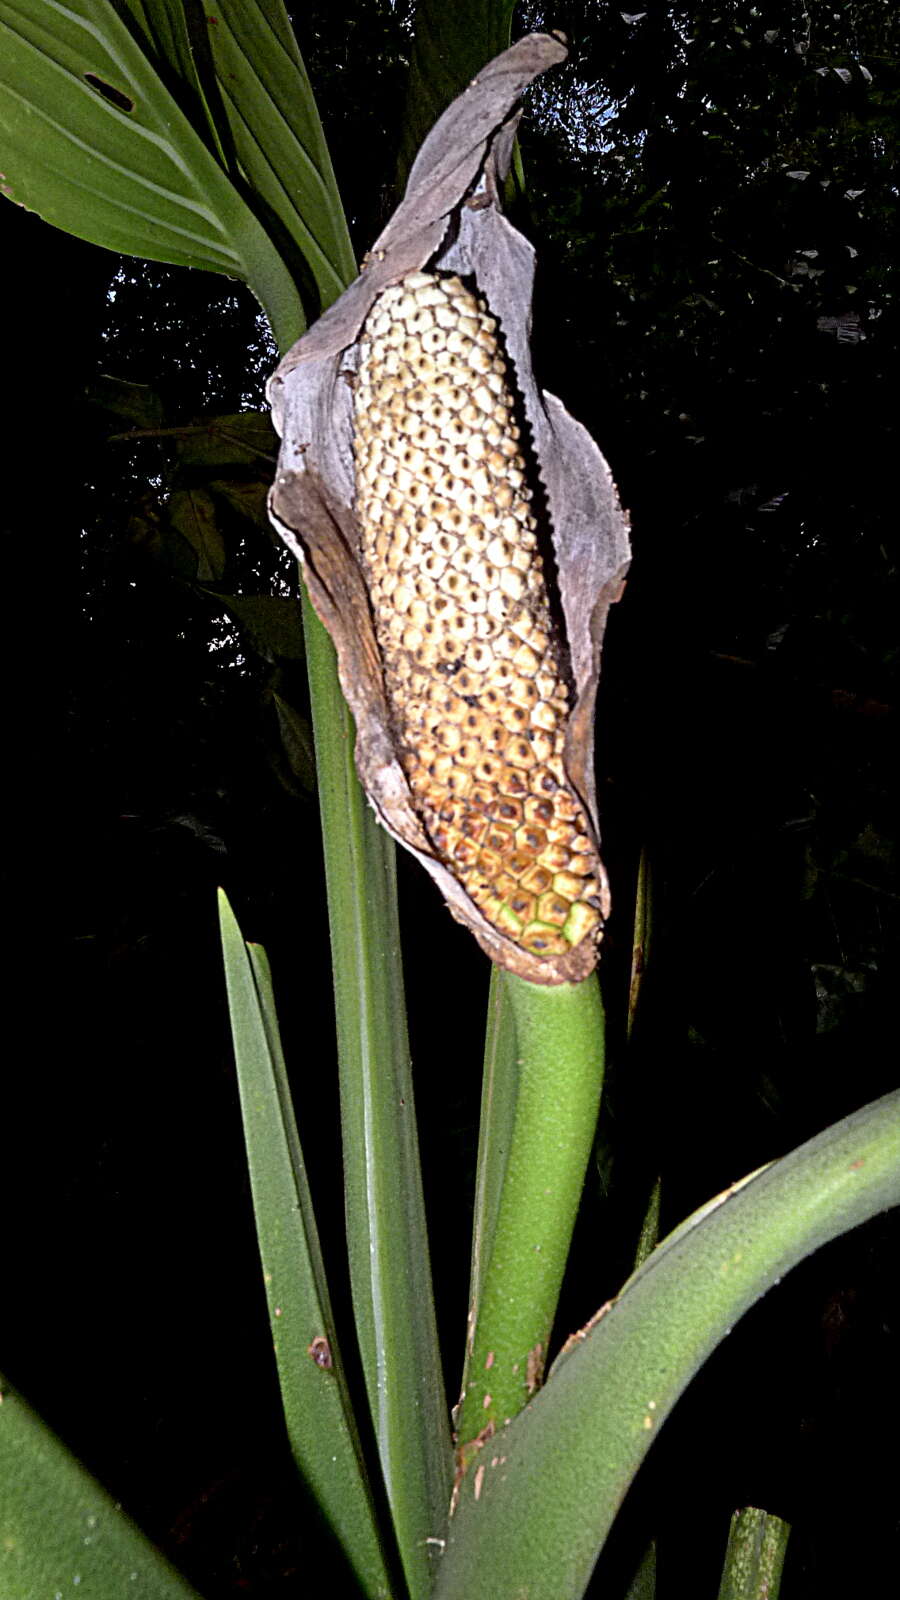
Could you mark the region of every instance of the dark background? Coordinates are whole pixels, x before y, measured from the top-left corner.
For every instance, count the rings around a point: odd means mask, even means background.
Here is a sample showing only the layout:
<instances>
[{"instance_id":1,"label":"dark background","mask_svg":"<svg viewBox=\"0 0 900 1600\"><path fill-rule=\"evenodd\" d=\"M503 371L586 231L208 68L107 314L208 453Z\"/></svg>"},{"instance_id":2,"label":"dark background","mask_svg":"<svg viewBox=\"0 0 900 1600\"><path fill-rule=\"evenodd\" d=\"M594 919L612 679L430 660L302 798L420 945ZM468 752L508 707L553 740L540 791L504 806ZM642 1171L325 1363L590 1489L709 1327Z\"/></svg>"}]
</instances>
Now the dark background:
<instances>
[{"instance_id":1,"label":"dark background","mask_svg":"<svg viewBox=\"0 0 900 1600\"><path fill-rule=\"evenodd\" d=\"M610 624L598 725L601 811L616 908L602 966L612 1037L607 1101L560 1319L562 1333L584 1321L626 1274L650 1181L660 1171L666 1228L725 1185L895 1085L898 906L896 452L898 19L881 0L832 10L782 3L650 7L632 22L608 4L519 8L512 36L543 23L569 33L571 63L533 91L521 138L529 193L515 220L539 247L534 349L540 375L599 438L632 516L635 560L627 595ZM268 947L320 1216L340 1216L340 1162L324 903L310 768L279 745L275 692L305 711L298 663L265 661L208 590L286 594L292 567L266 532L233 523L219 585L199 582L175 542L157 537L176 460L170 444L108 442L126 426L95 402L101 373L148 385L173 425L262 405L272 355L252 297L236 283L111 256L4 205L6 778L3 1369L209 1599L288 1594L321 1554L323 1535L298 1499L284 1442L256 1253L219 959L213 890L224 883L247 935ZM713 1596L730 1510L752 1501L793 1522L787 1595L869 1593L900 1556L895 1468L882 1460L898 1425L897 1225L881 1218L813 1258L749 1316L703 1371L655 1449L596 1579L616 1588L650 1530L659 1532L661 1590ZM405 861L400 866L412 1038L440 1316L452 1399L463 1337L468 1247L458 1196L471 1195L487 970L472 944ZM306 5L296 22L361 255L391 209L411 6ZM624 1023L636 870L645 848L655 885L653 942L638 1028L626 1051ZM340 1274L339 1226L325 1248Z\"/></svg>"}]
</instances>

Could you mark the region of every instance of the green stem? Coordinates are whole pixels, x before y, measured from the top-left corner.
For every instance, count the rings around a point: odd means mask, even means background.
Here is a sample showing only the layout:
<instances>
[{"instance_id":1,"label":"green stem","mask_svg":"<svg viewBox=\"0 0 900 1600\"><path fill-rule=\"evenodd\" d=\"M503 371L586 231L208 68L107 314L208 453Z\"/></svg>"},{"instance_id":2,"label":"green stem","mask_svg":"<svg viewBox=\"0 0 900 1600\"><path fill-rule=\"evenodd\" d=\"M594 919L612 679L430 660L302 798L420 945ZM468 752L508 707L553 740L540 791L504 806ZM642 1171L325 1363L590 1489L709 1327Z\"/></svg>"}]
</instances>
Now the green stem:
<instances>
[{"instance_id":1,"label":"green stem","mask_svg":"<svg viewBox=\"0 0 900 1600\"><path fill-rule=\"evenodd\" d=\"M502 1190L493 1226L488 1269L483 1272L458 1421L463 1464L485 1426L499 1427L524 1407L540 1383L594 1131L603 1077L603 1010L596 976L577 985L537 986L505 974L504 985L515 1023L518 1092ZM503 1160L504 1152L494 1152L494 1159Z\"/></svg>"}]
</instances>

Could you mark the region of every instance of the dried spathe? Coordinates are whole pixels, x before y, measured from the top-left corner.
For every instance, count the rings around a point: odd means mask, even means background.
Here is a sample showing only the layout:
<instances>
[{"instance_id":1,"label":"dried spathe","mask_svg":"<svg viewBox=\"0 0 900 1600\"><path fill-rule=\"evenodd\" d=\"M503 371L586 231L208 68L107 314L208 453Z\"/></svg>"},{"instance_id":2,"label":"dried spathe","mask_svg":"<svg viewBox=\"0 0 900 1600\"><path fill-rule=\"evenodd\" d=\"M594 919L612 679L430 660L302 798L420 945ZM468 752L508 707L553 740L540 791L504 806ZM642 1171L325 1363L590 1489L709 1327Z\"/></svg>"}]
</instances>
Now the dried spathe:
<instances>
[{"instance_id":1,"label":"dried spathe","mask_svg":"<svg viewBox=\"0 0 900 1600\"><path fill-rule=\"evenodd\" d=\"M452 909L493 959L533 982L577 981L592 970L609 894L598 850L593 771L593 720L602 637L609 606L619 596L628 562L627 528L605 460L584 429L535 384L528 350L533 256L529 245L501 216L497 197L511 148L517 98L530 79L566 54L557 40L535 34L491 62L439 121L419 152L405 198L374 248L360 277L285 358L270 384L274 420L283 440L269 513L301 562L312 602L335 643L342 686L356 721L356 768L381 821L429 870Z\"/></svg>"}]
</instances>

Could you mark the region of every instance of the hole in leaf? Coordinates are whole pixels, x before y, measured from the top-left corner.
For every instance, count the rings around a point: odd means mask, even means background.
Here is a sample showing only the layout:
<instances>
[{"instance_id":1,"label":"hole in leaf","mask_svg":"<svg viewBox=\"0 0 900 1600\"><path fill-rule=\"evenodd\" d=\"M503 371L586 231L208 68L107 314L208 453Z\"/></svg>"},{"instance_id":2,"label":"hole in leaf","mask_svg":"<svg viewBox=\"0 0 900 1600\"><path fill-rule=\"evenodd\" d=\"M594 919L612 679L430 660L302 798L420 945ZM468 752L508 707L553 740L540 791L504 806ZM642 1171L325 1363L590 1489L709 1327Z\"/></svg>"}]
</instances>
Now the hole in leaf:
<instances>
[{"instance_id":1,"label":"hole in leaf","mask_svg":"<svg viewBox=\"0 0 900 1600\"><path fill-rule=\"evenodd\" d=\"M95 74L87 71L84 75L85 81L107 101L121 111L128 113L134 112L135 102L126 94L113 86Z\"/></svg>"}]
</instances>

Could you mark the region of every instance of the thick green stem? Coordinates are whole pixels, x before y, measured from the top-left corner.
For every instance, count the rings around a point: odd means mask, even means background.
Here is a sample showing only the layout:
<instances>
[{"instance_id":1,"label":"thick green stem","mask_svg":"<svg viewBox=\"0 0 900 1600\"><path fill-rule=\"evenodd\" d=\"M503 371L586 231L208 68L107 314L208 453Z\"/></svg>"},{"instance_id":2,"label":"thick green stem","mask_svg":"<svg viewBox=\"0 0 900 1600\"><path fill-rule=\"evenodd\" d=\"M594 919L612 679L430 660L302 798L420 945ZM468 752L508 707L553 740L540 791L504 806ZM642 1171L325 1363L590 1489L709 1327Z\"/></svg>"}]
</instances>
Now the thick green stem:
<instances>
[{"instance_id":1,"label":"thick green stem","mask_svg":"<svg viewBox=\"0 0 900 1600\"><path fill-rule=\"evenodd\" d=\"M505 1157L505 1174L470 1339L458 1425L463 1456L487 1426L498 1427L521 1410L540 1383L595 1126L603 1075L603 1010L596 976L577 985L537 986L505 974L504 984L515 1022L518 1089L511 1143Z\"/></svg>"}]
</instances>

